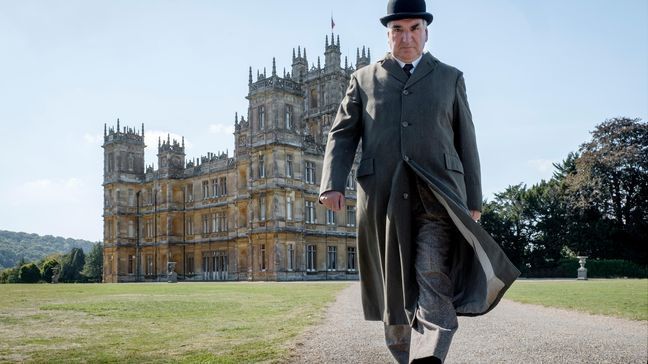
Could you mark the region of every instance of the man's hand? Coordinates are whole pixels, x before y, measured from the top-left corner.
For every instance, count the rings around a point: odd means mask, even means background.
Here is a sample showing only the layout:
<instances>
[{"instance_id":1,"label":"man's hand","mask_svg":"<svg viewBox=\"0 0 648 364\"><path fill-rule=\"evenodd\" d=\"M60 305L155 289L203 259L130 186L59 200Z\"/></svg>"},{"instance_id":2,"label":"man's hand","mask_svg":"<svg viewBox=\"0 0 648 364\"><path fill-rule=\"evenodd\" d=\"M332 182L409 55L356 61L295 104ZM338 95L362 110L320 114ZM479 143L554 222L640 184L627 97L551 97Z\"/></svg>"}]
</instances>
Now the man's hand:
<instances>
[{"instance_id":1,"label":"man's hand","mask_svg":"<svg viewBox=\"0 0 648 364\"><path fill-rule=\"evenodd\" d=\"M324 193L319 197L320 202L328 208L334 211L340 211L343 207L345 203L345 199L343 194L339 192L335 191L328 191Z\"/></svg>"},{"instance_id":2,"label":"man's hand","mask_svg":"<svg viewBox=\"0 0 648 364\"><path fill-rule=\"evenodd\" d=\"M481 212L476 210L470 210L470 214L472 219L477 222L480 218L481 216Z\"/></svg>"}]
</instances>

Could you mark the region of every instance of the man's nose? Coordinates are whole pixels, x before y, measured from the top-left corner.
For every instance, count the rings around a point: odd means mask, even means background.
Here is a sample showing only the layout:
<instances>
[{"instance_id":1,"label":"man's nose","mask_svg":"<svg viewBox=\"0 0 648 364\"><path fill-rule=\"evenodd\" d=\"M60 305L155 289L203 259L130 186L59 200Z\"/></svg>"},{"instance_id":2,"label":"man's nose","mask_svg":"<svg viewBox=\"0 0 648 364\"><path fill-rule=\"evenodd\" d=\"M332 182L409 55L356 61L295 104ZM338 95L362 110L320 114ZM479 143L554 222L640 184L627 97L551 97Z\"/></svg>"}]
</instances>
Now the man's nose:
<instances>
[{"instance_id":1,"label":"man's nose","mask_svg":"<svg viewBox=\"0 0 648 364\"><path fill-rule=\"evenodd\" d=\"M411 42L412 38L412 33L407 31L402 33L402 42L408 43Z\"/></svg>"}]
</instances>

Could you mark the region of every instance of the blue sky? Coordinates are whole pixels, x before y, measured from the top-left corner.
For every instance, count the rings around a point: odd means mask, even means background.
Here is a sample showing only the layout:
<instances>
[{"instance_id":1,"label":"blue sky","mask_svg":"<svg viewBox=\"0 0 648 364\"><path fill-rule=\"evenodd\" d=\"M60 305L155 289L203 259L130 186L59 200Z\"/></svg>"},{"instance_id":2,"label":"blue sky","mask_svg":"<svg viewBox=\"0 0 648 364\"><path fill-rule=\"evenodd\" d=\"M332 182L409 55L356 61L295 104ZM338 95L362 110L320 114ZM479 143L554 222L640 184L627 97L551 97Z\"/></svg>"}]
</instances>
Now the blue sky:
<instances>
[{"instance_id":1,"label":"blue sky","mask_svg":"<svg viewBox=\"0 0 648 364\"><path fill-rule=\"evenodd\" d=\"M323 54L325 35L330 34L330 19L333 15L344 53L355 64L356 47L369 46L374 62L387 51L385 30L377 20L385 13L386 1L298 1L294 0L229 2L217 1L0 1L0 229L101 240L103 140L103 123L134 126L147 125L147 164L154 163L157 136L170 134L187 139L187 158L233 148L232 127L235 112L246 113L248 67L269 71L275 56L279 73L290 66L293 47L306 46L310 63ZM486 197L520 181L530 185L551 177L552 165L585 142L594 126L610 117L624 116L648 119L648 2L642 0L428 1L428 10L435 15L427 48L434 56L464 71L482 159L483 188Z\"/></svg>"}]
</instances>

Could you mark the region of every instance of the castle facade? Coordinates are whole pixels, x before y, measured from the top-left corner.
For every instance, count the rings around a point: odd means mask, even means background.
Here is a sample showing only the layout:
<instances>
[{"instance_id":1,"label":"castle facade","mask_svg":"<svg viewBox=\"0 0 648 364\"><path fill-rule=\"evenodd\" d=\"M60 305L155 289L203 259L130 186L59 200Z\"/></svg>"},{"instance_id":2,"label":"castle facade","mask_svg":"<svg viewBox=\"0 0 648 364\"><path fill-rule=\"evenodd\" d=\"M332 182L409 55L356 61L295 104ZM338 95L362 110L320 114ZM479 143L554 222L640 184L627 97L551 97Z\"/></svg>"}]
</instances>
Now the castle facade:
<instances>
[{"instance_id":1,"label":"castle facade","mask_svg":"<svg viewBox=\"0 0 648 364\"><path fill-rule=\"evenodd\" d=\"M128 127L104 128L104 229L103 282L165 281L171 270L182 281L237 280L290 280L357 279L355 170L359 156L347 181L346 210L335 213L318 204L319 184L326 138L353 71L370 63L370 52L358 49L355 69L346 61L341 65L340 39L330 38L326 37L323 68L319 57L309 66L305 48L293 50L291 71L278 76L274 58L271 74L257 72L255 81L250 67L247 117L235 115L234 122L235 149L232 155L220 152L191 160L186 159L184 140L159 140L157 169L147 167L144 158L144 124L139 131Z\"/></svg>"}]
</instances>

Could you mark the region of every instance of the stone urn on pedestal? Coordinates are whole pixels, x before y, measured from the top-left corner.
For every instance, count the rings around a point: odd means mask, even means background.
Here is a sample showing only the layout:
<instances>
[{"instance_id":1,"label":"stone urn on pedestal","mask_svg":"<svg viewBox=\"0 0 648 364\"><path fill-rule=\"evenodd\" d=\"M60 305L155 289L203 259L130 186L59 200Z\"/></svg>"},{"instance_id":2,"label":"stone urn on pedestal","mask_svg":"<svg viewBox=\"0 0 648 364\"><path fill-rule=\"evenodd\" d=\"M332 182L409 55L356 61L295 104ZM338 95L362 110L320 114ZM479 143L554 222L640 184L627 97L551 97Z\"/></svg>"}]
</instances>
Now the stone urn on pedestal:
<instances>
[{"instance_id":1,"label":"stone urn on pedestal","mask_svg":"<svg viewBox=\"0 0 648 364\"><path fill-rule=\"evenodd\" d=\"M177 274L174 270L175 268L176 262L168 262L167 265L167 282L170 283L177 283Z\"/></svg>"},{"instance_id":2,"label":"stone urn on pedestal","mask_svg":"<svg viewBox=\"0 0 648 364\"><path fill-rule=\"evenodd\" d=\"M587 256L578 256L580 267L578 270L577 279L580 280L587 280L587 270L585 267Z\"/></svg>"}]
</instances>

